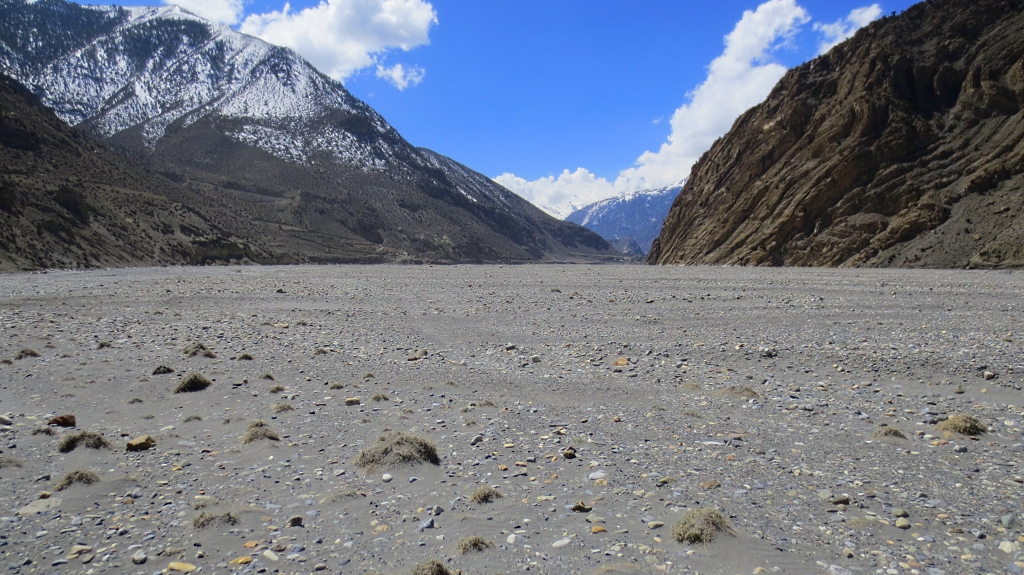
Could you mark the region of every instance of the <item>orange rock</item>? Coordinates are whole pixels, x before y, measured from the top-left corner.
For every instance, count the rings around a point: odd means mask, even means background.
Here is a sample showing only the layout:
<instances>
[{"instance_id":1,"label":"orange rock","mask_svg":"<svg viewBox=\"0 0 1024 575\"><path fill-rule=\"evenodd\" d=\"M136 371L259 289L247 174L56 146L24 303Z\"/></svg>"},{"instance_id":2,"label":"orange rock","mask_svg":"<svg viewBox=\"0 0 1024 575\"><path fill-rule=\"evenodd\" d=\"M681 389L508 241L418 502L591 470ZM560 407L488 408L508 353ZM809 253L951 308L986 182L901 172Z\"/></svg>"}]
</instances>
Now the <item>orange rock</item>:
<instances>
[{"instance_id":1,"label":"orange rock","mask_svg":"<svg viewBox=\"0 0 1024 575\"><path fill-rule=\"evenodd\" d=\"M629 365L629 361L628 359L624 357L619 357L614 363L615 366L622 367L627 366Z\"/></svg>"},{"instance_id":2,"label":"orange rock","mask_svg":"<svg viewBox=\"0 0 1024 575\"><path fill-rule=\"evenodd\" d=\"M720 482L714 480L706 482L700 484L701 488L705 490L709 490L717 488L721 486Z\"/></svg>"},{"instance_id":3,"label":"orange rock","mask_svg":"<svg viewBox=\"0 0 1024 575\"><path fill-rule=\"evenodd\" d=\"M590 531L594 534L607 532L607 529L603 527L599 526L593 526Z\"/></svg>"},{"instance_id":4,"label":"orange rock","mask_svg":"<svg viewBox=\"0 0 1024 575\"><path fill-rule=\"evenodd\" d=\"M241 565L248 564L252 562L252 558L249 556L243 556L236 558L229 561L229 564L237 565Z\"/></svg>"},{"instance_id":5,"label":"orange rock","mask_svg":"<svg viewBox=\"0 0 1024 575\"><path fill-rule=\"evenodd\" d=\"M245 543L244 542L243 547L248 548L254 548L258 546L258 542L256 541L249 541Z\"/></svg>"},{"instance_id":6,"label":"orange rock","mask_svg":"<svg viewBox=\"0 0 1024 575\"><path fill-rule=\"evenodd\" d=\"M48 425L54 425L62 427L76 427L76 419L74 415L68 414L57 416L48 421Z\"/></svg>"}]
</instances>

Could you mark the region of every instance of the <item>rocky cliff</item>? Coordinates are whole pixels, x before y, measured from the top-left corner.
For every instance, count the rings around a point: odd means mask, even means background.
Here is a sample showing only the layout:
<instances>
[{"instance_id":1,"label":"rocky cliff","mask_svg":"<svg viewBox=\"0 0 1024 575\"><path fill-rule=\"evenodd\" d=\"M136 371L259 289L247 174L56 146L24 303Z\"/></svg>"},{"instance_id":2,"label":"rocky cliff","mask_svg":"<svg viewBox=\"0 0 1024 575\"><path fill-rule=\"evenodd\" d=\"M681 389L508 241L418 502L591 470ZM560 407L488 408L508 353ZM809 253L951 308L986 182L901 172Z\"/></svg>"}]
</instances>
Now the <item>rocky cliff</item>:
<instances>
[{"instance_id":1,"label":"rocky cliff","mask_svg":"<svg viewBox=\"0 0 1024 575\"><path fill-rule=\"evenodd\" d=\"M1024 266L1024 4L1018 0L931 0L913 6L901 15L876 21L827 54L788 72L765 102L745 113L694 167L647 259L649 263L819 266L1002 267Z\"/></svg>"}]
</instances>

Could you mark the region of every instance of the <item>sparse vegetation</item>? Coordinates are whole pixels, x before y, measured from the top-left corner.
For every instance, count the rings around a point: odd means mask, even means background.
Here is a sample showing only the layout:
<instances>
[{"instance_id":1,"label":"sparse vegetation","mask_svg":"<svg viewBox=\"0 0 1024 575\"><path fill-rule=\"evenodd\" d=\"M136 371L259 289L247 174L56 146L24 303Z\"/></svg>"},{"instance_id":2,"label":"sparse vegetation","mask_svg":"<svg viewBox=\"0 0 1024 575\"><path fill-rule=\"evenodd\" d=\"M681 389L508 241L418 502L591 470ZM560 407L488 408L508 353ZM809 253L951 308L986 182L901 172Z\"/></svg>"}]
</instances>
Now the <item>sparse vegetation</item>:
<instances>
[{"instance_id":1,"label":"sparse vegetation","mask_svg":"<svg viewBox=\"0 0 1024 575\"><path fill-rule=\"evenodd\" d=\"M329 353L327 349L321 348L317 348L314 352L314 356L326 355Z\"/></svg>"},{"instance_id":2,"label":"sparse vegetation","mask_svg":"<svg viewBox=\"0 0 1024 575\"><path fill-rule=\"evenodd\" d=\"M97 346L97 350L102 349L113 347L112 346L111 342L107 341L100 341Z\"/></svg>"},{"instance_id":3,"label":"sparse vegetation","mask_svg":"<svg viewBox=\"0 0 1024 575\"><path fill-rule=\"evenodd\" d=\"M237 357L237 360L244 361L250 361L254 360L254 357L248 353L243 353Z\"/></svg>"},{"instance_id":4,"label":"sparse vegetation","mask_svg":"<svg viewBox=\"0 0 1024 575\"><path fill-rule=\"evenodd\" d=\"M484 400L478 403L479 408L480 407L497 407L497 406L493 401L489 400Z\"/></svg>"},{"instance_id":5,"label":"sparse vegetation","mask_svg":"<svg viewBox=\"0 0 1024 575\"><path fill-rule=\"evenodd\" d=\"M481 486L476 489L470 497L470 501L477 504L486 504L503 497L503 495L496 489L490 486Z\"/></svg>"},{"instance_id":6,"label":"sparse vegetation","mask_svg":"<svg viewBox=\"0 0 1024 575\"><path fill-rule=\"evenodd\" d=\"M150 420L155 419L156 416L152 414L147 414L140 417L145 420Z\"/></svg>"},{"instance_id":7,"label":"sparse vegetation","mask_svg":"<svg viewBox=\"0 0 1024 575\"><path fill-rule=\"evenodd\" d=\"M283 403L274 405L273 409L274 413L282 413L296 410L293 406L287 403Z\"/></svg>"},{"instance_id":8,"label":"sparse vegetation","mask_svg":"<svg viewBox=\"0 0 1024 575\"><path fill-rule=\"evenodd\" d=\"M260 379L268 380L270 381L274 381L275 379L273 375L269 373L265 373L260 376Z\"/></svg>"},{"instance_id":9,"label":"sparse vegetation","mask_svg":"<svg viewBox=\"0 0 1024 575\"><path fill-rule=\"evenodd\" d=\"M208 527L224 525L235 525L239 523L239 519L229 512L218 514L206 512L202 512L193 518L192 524L194 529L200 530Z\"/></svg>"},{"instance_id":10,"label":"sparse vegetation","mask_svg":"<svg viewBox=\"0 0 1024 575\"><path fill-rule=\"evenodd\" d=\"M279 435L275 432L263 420L255 420L248 425L244 439L244 443L248 444L256 441L263 440L280 441Z\"/></svg>"},{"instance_id":11,"label":"sparse vegetation","mask_svg":"<svg viewBox=\"0 0 1024 575\"><path fill-rule=\"evenodd\" d=\"M416 565L412 571L412 575L451 575L451 572L439 561L435 559L430 559Z\"/></svg>"},{"instance_id":12,"label":"sparse vegetation","mask_svg":"<svg viewBox=\"0 0 1024 575\"><path fill-rule=\"evenodd\" d=\"M58 433L52 427L46 426L41 426L34 429L33 428L32 435L41 435L54 436Z\"/></svg>"},{"instance_id":13,"label":"sparse vegetation","mask_svg":"<svg viewBox=\"0 0 1024 575\"><path fill-rule=\"evenodd\" d=\"M133 398L127 402L130 405L136 404L143 403L143 400L140 398Z\"/></svg>"},{"instance_id":14,"label":"sparse vegetation","mask_svg":"<svg viewBox=\"0 0 1024 575\"><path fill-rule=\"evenodd\" d=\"M335 383L330 384L329 389L333 390L337 390L344 389L346 385L337 382Z\"/></svg>"},{"instance_id":15,"label":"sparse vegetation","mask_svg":"<svg viewBox=\"0 0 1024 575\"><path fill-rule=\"evenodd\" d=\"M380 436L373 446L359 453L355 464L367 471L388 468L404 464L411 464L428 463L439 466L440 460L436 446L433 442L417 436L400 432L393 432Z\"/></svg>"},{"instance_id":16,"label":"sparse vegetation","mask_svg":"<svg viewBox=\"0 0 1024 575\"><path fill-rule=\"evenodd\" d=\"M388 401L391 399L388 395L381 393L377 393L372 396L371 400L375 402Z\"/></svg>"},{"instance_id":17,"label":"sparse vegetation","mask_svg":"<svg viewBox=\"0 0 1024 575\"><path fill-rule=\"evenodd\" d=\"M959 414L948 418L946 421L941 422L938 426L942 431L949 431L969 436L976 436L985 433L988 429L976 418L968 414Z\"/></svg>"},{"instance_id":18,"label":"sparse vegetation","mask_svg":"<svg viewBox=\"0 0 1024 575\"><path fill-rule=\"evenodd\" d=\"M472 536L464 537L459 540L457 546L461 554L467 554L473 552L481 552L485 551L489 548L494 546L494 543L478 535L474 535Z\"/></svg>"},{"instance_id":19,"label":"sparse vegetation","mask_svg":"<svg viewBox=\"0 0 1024 575\"><path fill-rule=\"evenodd\" d=\"M183 351L186 357L191 358L200 355L209 358L217 358L216 354L206 346L200 342L193 342L187 346Z\"/></svg>"},{"instance_id":20,"label":"sparse vegetation","mask_svg":"<svg viewBox=\"0 0 1024 575\"><path fill-rule=\"evenodd\" d=\"M111 448L110 442L100 434L92 431L78 431L64 434L60 440L58 446L58 451L62 453L69 453L81 445L92 449Z\"/></svg>"},{"instance_id":21,"label":"sparse vegetation","mask_svg":"<svg viewBox=\"0 0 1024 575\"><path fill-rule=\"evenodd\" d=\"M15 356L15 360L23 360L21 359L40 357L40 354L36 351L30 348L26 348L19 351Z\"/></svg>"},{"instance_id":22,"label":"sparse vegetation","mask_svg":"<svg viewBox=\"0 0 1024 575\"><path fill-rule=\"evenodd\" d=\"M211 381L201 374L193 372L187 375L179 384L175 389L174 393L198 392L206 389L212 385Z\"/></svg>"},{"instance_id":23,"label":"sparse vegetation","mask_svg":"<svg viewBox=\"0 0 1024 575\"><path fill-rule=\"evenodd\" d=\"M285 387L281 385L273 385L268 391L268 393L273 394L277 394L281 393L285 391Z\"/></svg>"},{"instance_id":24,"label":"sparse vegetation","mask_svg":"<svg viewBox=\"0 0 1024 575\"><path fill-rule=\"evenodd\" d=\"M198 415L190 415L186 417L185 417L183 421L184 423L188 423L194 421L202 421L202 417Z\"/></svg>"},{"instance_id":25,"label":"sparse vegetation","mask_svg":"<svg viewBox=\"0 0 1024 575\"><path fill-rule=\"evenodd\" d=\"M883 427L876 431L875 435L879 437L892 437L897 438L906 439L906 435L900 430L896 428L892 427Z\"/></svg>"},{"instance_id":26,"label":"sparse vegetation","mask_svg":"<svg viewBox=\"0 0 1024 575\"><path fill-rule=\"evenodd\" d=\"M153 370L152 375L157 375L170 374L175 372L175 370L169 367L164 365L160 365Z\"/></svg>"},{"instance_id":27,"label":"sparse vegetation","mask_svg":"<svg viewBox=\"0 0 1024 575\"><path fill-rule=\"evenodd\" d=\"M731 526L727 518L717 510L708 508L698 508L687 512L682 519L673 528L672 535L678 542L708 544L720 533L733 534Z\"/></svg>"},{"instance_id":28,"label":"sparse vegetation","mask_svg":"<svg viewBox=\"0 0 1024 575\"><path fill-rule=\"evenodd\" d=\"M20 460L13 457L0 455L0 469L15 468L19 468L23 466L23 462Z\"/></svg>"},{"instance_id":29,"label":"sparse vegetation","mask_svg":"<svg viewBox=\"0 0 1024 575\"><path fill-rule=\"evenodd\" d=\"M87 485L98 483L101 479L96 473L89 470L76 470L67 474L55 487L55 491L62 491L74 485L79 483Z\"/></svg>"}]
</instances>

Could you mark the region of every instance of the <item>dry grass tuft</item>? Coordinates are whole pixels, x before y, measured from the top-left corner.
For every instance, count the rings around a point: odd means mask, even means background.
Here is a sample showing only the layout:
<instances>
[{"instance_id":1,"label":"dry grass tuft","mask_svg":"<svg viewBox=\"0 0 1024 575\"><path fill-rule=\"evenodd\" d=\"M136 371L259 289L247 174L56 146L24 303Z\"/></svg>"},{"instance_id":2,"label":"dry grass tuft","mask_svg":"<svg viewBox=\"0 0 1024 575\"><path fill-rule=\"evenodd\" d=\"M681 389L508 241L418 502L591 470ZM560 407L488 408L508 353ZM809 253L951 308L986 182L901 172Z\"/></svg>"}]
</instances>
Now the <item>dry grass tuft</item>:
<instances>
[{"instance_id":1,"label":"dry grass tuft","mask_svg":"<svg viewBox=\"0 0 1024 575\"><path fill-rule=\"evenodd\" d=\"M78 431L64 434L60 440L58 446L58 451L62 453L68 453L74 450L80 445L93 449L108 448L112 447L109 441L99 433L88 431Z\"/></svg>"},{"instance_id":2,"label":"dry grass tuft","mask_svg":"<svg viewBox=\"0 0 1024 575\"><path fill-rule=\"evenodd\" d=\"M152 373L152 375L157 375L170 374L175 372L174 369L164 365L159 365L161 366L156 367Z\"/></svg>"},{"instance_id":3,"label":"dry grass tuft","mask_svg":"<svg viewBox=\"0 0 1024 575\"><path fill-rule=\"evenodd\" d=\"M185 423L191 422L194 421L202 421L202 417L198 415L190 415L186 417L185 417L183 421Z\"/></svg>"},{"instance_id":4,"label":"dry grass tuft","mask_svg":"<svg viewBox=\"0 0 1024 575\"><path fill-rule=\"evenodd\" d=\"M959 414L949 418L938 425L938 428L944 431L950 431L969 436L976 436L987 432L987 428L976 418L968 414Z\"/></svg>"},{"instance_id":5,"label":"dry grass tuft","mask_svg":"<svg viewBox=\"0 0 1024 575\"><path fill-rule=\"evenodd\" d=\"M100 349L111 348L112 346L111 342L107 341L100 341L97 346L97 349Z\"/></svg>"},{"instance_id":6,"label":"dry grass tuft","mask_svg":"<svg viewBox=\"0 0 1024 575\"><path fill-rule=\"evenodd\" d=\"M296 410L293 406L287 403L278 404L274 405L273 409L274 413L281 413Z\"/></svg>"},{"instance_id":7,"label":"dry grass tuft","mask_svg":"<svg viewBox=\"0 0 1024 575\"><path fill-rule=\"evenodd\" d=\"M187 346L183 351L186 357L191 358L199 355L210 358L216 358L216 354L206 346L200 342L193 342Z\"/></svg>"},{"instance_id":8,"label":"dry grass tuft","mask_svg":"<svg viewBox=\"0 0 1024 575\"><path fill-rule=\"evenodd\" d=\"M237 357L237 360L244 361L250 361L254 360L254 358L251 354L247 353L243 353Z\"/></svg>"},{"instance_id":9,"label":"dry grass tuft","mask_svg":"<svg viewBox=\"0 0 1024 575\"><path fill-rule=\"evenodd\" d=\"M371 400L375 402L388 401L391 399L388 395L382 393L378 393L374 395L373 395L371 399Z\"/></svg>"},{"instance_id":10,"label":"dry grass tuft","mask_svg":"<svg viewBox=\"0 0 1024 575\"><path fill-rule=\"evenodd\" d=\"M87 470L76 470L67 474L55 487L55 491L62 491L78 483L88 485L100 482L100 477L94 472Z\"/></svg>"},{"instance_id":11,"label":"dry grass tuft","mask_svg":"<svg viewBox=\"0 0 1024 575\"><path fill-rule=\"evenodd\" d=\"M682 519L673 528L672 535L679 542L708 544L720 533L734 534L728 519L717 510L708 508L699 508L687 512Z\"/></svg>"},{"instance_id":12,"label":"dry grass tuft","mask_svg":"<svg viewBox=\"0 0 1024 575\"><path fill-rule=\"evenodd\" d=\"M175 389L174 393L198 392L206 389L212 384L211 381L204 376L198 373L190 373L183 379Z\"/></svg>"},{"instance_id":13,"label":"dry grass tuft","mask_svg":"<svg viewBox=\"0 0 1024 575\"><path fill-rule=\"evenodd\" d=\"M440 465L440 459L436 446L433 442L417 436L400 432L393 432L380 436L374 446L360 452L355 463L366 471L389 468L405 464L430 463L434 465Z\"/></svg>"},{"instance_id":14,"label":"dry grass tuft","mask_svg":"<svg viewBox=\"0 0 1024 575\"><path fill-rule=\"evenodd\" d=\"M273 394L277 394L281 393L285 391L285 387L281 385L275 385L270 388L269 387L268 393Z\"/></svg>"},{"instance_id":15,"label":"dry grass tuft","mask_svg":"<svg viewBox=\"0 0 1024 575\"><path fill-rule=\"evenodd\" d=\"M416 565L412 571L412 575L451 575L451 572L439 561L435 559L430 559Z\"/></svg>"},{"instance_id":16,"label":"dry grass tuft","mask_svg":"<svg viewBox=\"0 0 1024 575\"><path fill-rule=\"evenodd\" d=\"M0 469L15 468L19 468L23 466L23 462L20 460L13 457L7 456L0 456Z\"/></svg>"},{"instance_id":17,"label":"dry grass tuft","mask_svg":"<svg viewBox=\"0 0 1024 575\"><path fill-rule=\"evenodd\" d=\"M140 398L133 398L127 402L130 405L143 403L145 401Z\"/></svg>"},{"instance_id":18,"label":"dry grass tuft","mask_svg":"<svg viewBox=\"0 0 1024 575\"><path fill-rule=\"evenodd\" d=\"M40 354L36 351L30 348L26 348L21 350L15 355L15 359L18 360L29 358L40 357Z\"/></svg>"},{"instance_id":19,"label":"dry grass tuft","mask_svg":"<svg viewBox=\"0 0 1024 575\"><path fill-rule=\"evenodd\" d=\"M273 375L269 373L264 373L264 374L260 376L260 379L268 380L270 381L274 381L275 379Z\"/></svg>"},{"instance_id":20,"label":"dry grass tuft","mask_svg":"<svg viewBox=\"0 0 1024 575\"><path fill-rule=\"evenodd\" d=\"M478 535L474 535L472 536L464 537L459 540L457 545L458 549L461 554L467 554L473 552L481 552L485 551L489 548L494 546L494 543Z\"/></svg>"},{"instance_id":21,"label":"dry grass tuft","mask_svg":"<svg viewBox=\"0 0 1024 575\"><path fill-rule=\"evenodd\" d=\"M497 406L493 401L489 400L484 400L478 403L479 408L480 407L497 407Z\"/></svg>"},{"instance_id":22,"label":"dry grass tuft","mask_svg":"<svg viewBox=\"0 0 1024 575\"><path fill-rule=\"evenodd\" d=\"M262 420L256 420L248 425L244 439L244 443L246 444L265 439L275 441L280 441L279 435L275 432Z\"/></svg>"},{"instance_id":23,"label":"dry grass tuft","mask_svg":"<svg viewBox=\"0 0 1024 575\"><path fill-rule=\"evenodd\" d=\"M486 504L503 497L503 495L495 488L488 486L481 486L476 489L470 497L470 501L477 504Z\"/></svg>"},{"instance_id":24,"label":"dry grass tuft","mask_svg":"<svg viewBox=\"0 0 1024 575\"><path fill-rule=\"evenodd\" d=\"M32 435L41 435L54 436L58 433L52 427L46 426L36 427L32 432Z\"/></svg>"},{"instance_id":25,"label":"dry grass tuft","mask_svg":"<svg viewBox=\"0 0 1024 575\"><path fill-rule=\"evenodd\" d=\"M239 523L239 519L229 512L219 514L203 512L193 518L192 524L194 528L198 530L213 526L230 525L235 525Z\"/></svg>"},{"instance_id":26,"label":"dry grass tuft","mask_svg":"<svg viewBox=\"0 0 1024 575\"><path fill-rule=\"evenodd\" d=\"M337 390L344 389L346 385L337 382L335 383L330 384L329 389L333 390Z\"/></svg>"},{"instance_id":27,"label":"dry grass tuft","mask_svg":"<svg viewBox=\"0 0 1024 575\"><path fill-rule=\"evenodd\" d=\"M879 437L891 437L903 439L906 439L906 435L900 430L896 428L892 427L883 427L876 431L875 435Z\"/></svg>"}]
</instances>

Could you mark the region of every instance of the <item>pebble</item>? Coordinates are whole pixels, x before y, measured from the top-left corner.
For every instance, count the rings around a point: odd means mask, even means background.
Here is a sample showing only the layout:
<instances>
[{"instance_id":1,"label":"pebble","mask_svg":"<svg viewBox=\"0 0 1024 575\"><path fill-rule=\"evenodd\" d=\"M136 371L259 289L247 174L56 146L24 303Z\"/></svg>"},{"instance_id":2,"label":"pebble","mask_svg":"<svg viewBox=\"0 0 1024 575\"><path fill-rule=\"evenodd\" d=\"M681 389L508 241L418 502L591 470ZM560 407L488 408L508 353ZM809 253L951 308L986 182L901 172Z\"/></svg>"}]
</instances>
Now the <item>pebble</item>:
<instances>
[{"instance_id":1,"label":"pebble","mask_svg":"<svg viewBox=\"0 0 1024 575\"><path fill-rule=\"evenodd\" d=\"M557 548L561 548L566 546L570 544L572 540L568 538L564 538L554 542L551 547Z\"/></svg>"},{"instance_id":2,"label":"pebble","mask_svg":"<svg viewBox=\"0 0 1024 575\"><path fill-rule=\"evenodd\" d=\"M278 561L279 559L278 555L272 551L268 549L263 551L262 556L271 561Z\"/></svg>"},{"instance_id":3,"label":"pebble","mask_svg":"<svg viewBox=\"0 0 1024 575\"><path fill-rule=\"evenodd\" d=\"M607 478L608 474L604 471L596 471L589 474L589 480L594 481Z\"/></svg>"},{"instance_id":4,"label":"pebble","mask_svg":"<svg viewBox=\"0 0 1024 575\"><path fill-rule=\"evenodd\" d=\"M904 518L900 518L895 521L895 526L900 529L909 529L912 525L908 519Z\"/></svg>"},{"instance_id":5,"label":"pebble","mask_svg":"<svg viewBox=\"0 0 1024 575\"><path fill-rule=\"evenodd\" d=\"M386 473L382 475L382 480L384 483L388 483L392 481L394 477L390 474Z\"/></svg>"},{"instance_id":6,"label":"pebble","mask_svg":"<svg viewBox=\"0 0 1024 575\"><path fill-rule=\"evenodd\" d=\"M141 550L139 550L133 554L131 559L134 564L139 565L144 564L148 558L145 552Z\"/></svg>"},{"instance_id":7,"label":"pebble","mask_svg":"<svg viewBox=\"0 0 1024 575\"><path fill-rule=\"evenodd\" d=\"M196 566L192 564L183 562L172 562L168 564L168 569L172 571L186 572L191 572L196 570Z\"/></svg>"}]
</instances>

